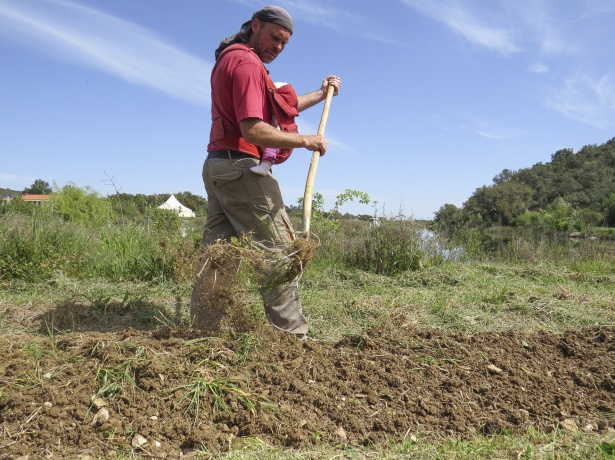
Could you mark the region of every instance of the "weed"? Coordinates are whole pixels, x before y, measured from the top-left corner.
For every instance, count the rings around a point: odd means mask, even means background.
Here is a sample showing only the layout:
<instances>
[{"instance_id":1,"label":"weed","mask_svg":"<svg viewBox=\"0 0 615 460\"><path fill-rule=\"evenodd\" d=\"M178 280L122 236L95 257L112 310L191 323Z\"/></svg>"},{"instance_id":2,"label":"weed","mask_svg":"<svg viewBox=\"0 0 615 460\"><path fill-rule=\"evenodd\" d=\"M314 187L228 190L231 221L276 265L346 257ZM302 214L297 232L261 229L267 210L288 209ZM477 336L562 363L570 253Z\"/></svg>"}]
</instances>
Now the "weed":
<instances>
[{"instance_id":1,"label":"weed","mask_svg":"<svg viewBox=\"0 0 615 460\"><path fill-rule=\"evenodd\" d=\"M53 325L48 324L50 323L45 322L48 337L51 350L50 355L54 357L57 356L57 338L54 331Z\"/></svg>"},{"instance_id":2,"label":"weed","mask_svg":"<svg viewBox=\"0 0 615 460\"><path fill-rule=\"evenodd\" d=\"M210 338L206 337L199 337L199 338L188 340L184 343L189 347L189 351L188 356L191 361L195 362L197 366L204 362L208 362L207 356L211 354L212 348Z\"/></svg>"},{"instance_id":3,"label":"weed","mask_svg":"<svg viewBox=\"0 0 615 460\"><path fill-rule=\"evenodd\" d=\"M36 385L42 385L43 378L42 377L42 371L41 362L43 355L43 350L37 342L36 340L32 339L24 346L23 346L22 350L27 353L33 358L34 362L34 374L27 374L23 381L26 385L28 383Z\"/></svg>"},{"instance_id":4,"label":"weed","mask_svg":"<svg viewBox=\"0 0 615 460\"><path fill-rule=\"evenodd\" d=\"M214 412L221 411L226 412L230 411L227 398L238 401L253 414L256 412L257 406L253 395L239 388L238 383L241 379L230 377L220 377L217 371L215 376L211 377L204 375L193 375L189 382L175 387L170 391L175 392L181 390L183 394L177 404L177 407L186 403L186 411L194 412L195 424L198 417L199 411L203 408L210 406Z\"/></svg>"},{"instance_id":5,"label":"weed","mask_svg":"<svg viewBox=\"0 0 615 460\"><path fill-rule=\"evenodd\" d=\"M95 396L109 399L119 392L123 392L127 383L133 391L139 387L136 377L136 370L145 366L149 361L147 349L142 346L138 346L128 343L116 344L120 356L111 356L111 354L105 354L100 365L96 368L96 378L98 385L98 390ZM91 353L95 353L102 347L100 342L96 344ZM130 353L130 356L121 356L121 353Z\"/></svg>"},{"instance_id":6,"label":"weed","mask_svg":"<svg viewBox=\"0 0 615 460\"><path fill-rule=\"evenodd\" d=\"M237 355L241 363L245 363L247 361L251 354L255 352L260 344L260 339L256 334L249 332L239 334L236 340L237 344Z\"/></svg>"},{"instance_id":7,"label":"weed","mask_svg":"<svg viewBox=\"0 0 615 460\"><path fill-rule=\"evenodd\" d=\"M615 443L603 442L602 441L599 446L600 451L605 455L610 457L611 458L615 458Z\"/></svg>"},{"instance_id":8,"label":"weed","mask_svg":"<svg viewBox=\"0 0 615 460\"><path fill-rule=\"evenodd\" d=\"M506 288L502 287L498 287L488 291L482 300L486 303L497 306L504 304L507 300L509 296L509 292Z\"/></svg>"},{"instance_id":9,"label":"weed","mask_svg":"<svg viewBox=\"0 0 615 460\"><path fill-rule=\"evenodd\" d=\"M316 444L320 444L322 441L322 435L320 432L316 431L312 433L310 433L309 438L312 443Z\"/></svg>"}]
</instances>

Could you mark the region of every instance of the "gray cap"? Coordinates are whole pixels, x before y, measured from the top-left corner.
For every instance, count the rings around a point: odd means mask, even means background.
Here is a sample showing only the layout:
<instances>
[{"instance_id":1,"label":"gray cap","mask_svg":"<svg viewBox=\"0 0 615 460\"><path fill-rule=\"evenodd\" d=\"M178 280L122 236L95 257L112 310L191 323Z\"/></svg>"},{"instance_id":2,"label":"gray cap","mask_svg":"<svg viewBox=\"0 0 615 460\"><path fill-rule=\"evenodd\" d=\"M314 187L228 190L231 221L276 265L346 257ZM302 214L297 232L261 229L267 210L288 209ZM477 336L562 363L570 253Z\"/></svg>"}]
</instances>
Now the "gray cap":
<instances>
[{"instance_id":1,"label":"gray cap","mask_svg":"<svg viewBox=\"0 0 615 460\"><path fill-rule=\"evenodd\" d=\"M284 27L292 34L294 29L293 21L289 13L284 9L280 7L272 5L268 5L253 14L252 19L257 19L268 22L274 23Z\"/></svg>"}]
</instances>

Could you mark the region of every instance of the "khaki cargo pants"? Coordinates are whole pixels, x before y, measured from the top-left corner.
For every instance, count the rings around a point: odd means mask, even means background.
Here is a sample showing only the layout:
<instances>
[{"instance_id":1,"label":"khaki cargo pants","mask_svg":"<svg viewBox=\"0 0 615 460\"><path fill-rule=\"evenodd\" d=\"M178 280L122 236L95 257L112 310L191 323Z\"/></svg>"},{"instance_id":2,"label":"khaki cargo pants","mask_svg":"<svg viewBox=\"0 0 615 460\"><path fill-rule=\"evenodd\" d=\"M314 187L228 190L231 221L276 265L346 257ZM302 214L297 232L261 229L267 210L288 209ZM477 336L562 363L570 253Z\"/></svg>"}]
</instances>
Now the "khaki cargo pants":
<instances>
[{"instance_id":1,"label":"khaki cargo pants","mask_svg":"<svg viewBox=\"0 0 615 460\"><path fill-rule=\"evenodd\" d=\"M250 235L252 243L258 247L271 252L272 257L296 238L284 206L277 180L270 174L262 176L249 170L260 161L250 158L232 159L228 158L209 158L205 160L202 174L208 197L207 219L204 229L202 242L205 247L220 240L227 241L233 236ZM257 276L267 318L272 325L280 330L297 334L307 333L308 326L298 295L298 279L284 279L283 274L276 273L273 264L259 268ZM197 265L191 303L191 316L194 326L201 329L217 330L225 313L225 293L215 288L214 284L230 286L237 271L237 261L228 261L224 264L206 265L202 259ZM276 279L284 280L277 284Z\"/></svg>"}]
</instances>

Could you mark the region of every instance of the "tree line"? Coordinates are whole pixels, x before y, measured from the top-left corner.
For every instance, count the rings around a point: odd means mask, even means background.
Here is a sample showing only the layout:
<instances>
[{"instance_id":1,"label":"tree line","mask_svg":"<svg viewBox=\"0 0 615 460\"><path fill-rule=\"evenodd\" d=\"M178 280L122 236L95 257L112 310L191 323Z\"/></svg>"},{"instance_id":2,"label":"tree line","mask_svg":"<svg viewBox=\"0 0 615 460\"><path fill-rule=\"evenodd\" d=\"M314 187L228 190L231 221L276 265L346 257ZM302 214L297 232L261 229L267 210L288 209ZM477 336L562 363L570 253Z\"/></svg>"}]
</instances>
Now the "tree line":
<instances>
[{"instance_id":1,"label":"tree line","mask_svg":"<svg viewBox=\"0 0 615 460\"><path fill-rule=\"evenodd\" d=\"M139 220L140 217L147 216L151 209L157 208L172 195L168 193L158 194L132 194L115 192L117 193L105 197L101 197L93 190L89 187L85 187L87 193L93 195L101 199L107 199L113 211L125 219L132 220ZM27 187L21 192L8 189L0 189L1 195L10 195L17 200L11 207L25 208L25 206L19 203L19 199L22 195L31 194L45 195L54 193L59 194L63 193L68 194L73 194L75 188L79 188L74 184L70 183L61 188L56 186L52 187L48 182L41 179L36 179L30 187ZM207 208L207 200L203 197L187 191L182 192L174 193L179 202L195 212L196 216L205 216Z\"/></svg>"},{"instance_id":2,"label":"tree line","mask_svg":"<svg viewBox=\"0 0 615 460\"><path fill-rule=\"evenodd\" d=\"M576 153L571 149L562 149L552 154L550 162L537 164L515 171L505 169L493 178L493 185L479 187L460 208L452 204L445 204L435 214L435 221L440 228L451 230L462 227L487 227L494 226L517 227L531 227L547 230L562 230L583 231L590 227L615 227L615 137L602 145L587 145Z\"/></svg>"},{"instance_id":3,"label":"tree line","mask_svg":"<svg viewBox=\"0 0 615 460\"><path fill-rule=\"evenodd\" d=\"M83 201L84 196L108 201L110 211L121 218L123 222L131 221L138 222L151 215L153 209L156 209L169 198L172 194L135 194L121 193L118 189L114 194L103 197L90 187L83 187L80 192L78 187L71 182L60 188L56 185L52 188L48 182L38 178L30 187L26 187L21 193L10 189L0 189L0 194L12 196L17 199L12 205L4 208L4 213L11 209L27 210L31 203L20 203L19 197L26 194L51 194L72 196L76 194L80 196L79 200L72 199L73 204ZM324 219L345 220L355 219L369 221L372 216L365 214L354 215L349 213L342 214L339 209L343 204L355 200L366 205L370 204L370 198L365 192L347 189L337 196L333 208L329 211L324 210L324 196L318 192L314 192L313 203L313 214ZM181 204L194 211L197 217L205 217L207 210L207 198L186 191L173 194ZM302 198L300 198L297 205L286 205L288 215L298 218L302 216ZM112 178L109 185L114 185Z\"/></svg>"}]
</instances>

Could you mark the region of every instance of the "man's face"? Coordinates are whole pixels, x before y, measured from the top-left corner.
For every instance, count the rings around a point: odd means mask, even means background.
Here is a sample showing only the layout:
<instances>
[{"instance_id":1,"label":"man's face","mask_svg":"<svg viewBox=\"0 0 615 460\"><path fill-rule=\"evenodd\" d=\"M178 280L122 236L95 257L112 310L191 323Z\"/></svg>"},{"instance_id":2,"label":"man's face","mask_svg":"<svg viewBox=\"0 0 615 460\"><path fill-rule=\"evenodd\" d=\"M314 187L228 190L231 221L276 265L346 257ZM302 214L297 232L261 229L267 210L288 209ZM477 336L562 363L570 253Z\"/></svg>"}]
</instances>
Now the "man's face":
<instances>
[{"instance_id":1,"label":"man's face","mask_svg":"<svg viewBox=\"0 0 615 460\"><path fill-rule=\"evenodd\" d=\"M255 19L252 24L252 34L249 40L249 45L254 48L255 52L264 63L271 63L283 50L290 39L291 34L285 27L272 23Z\"/></svg>"}]
</instances>

